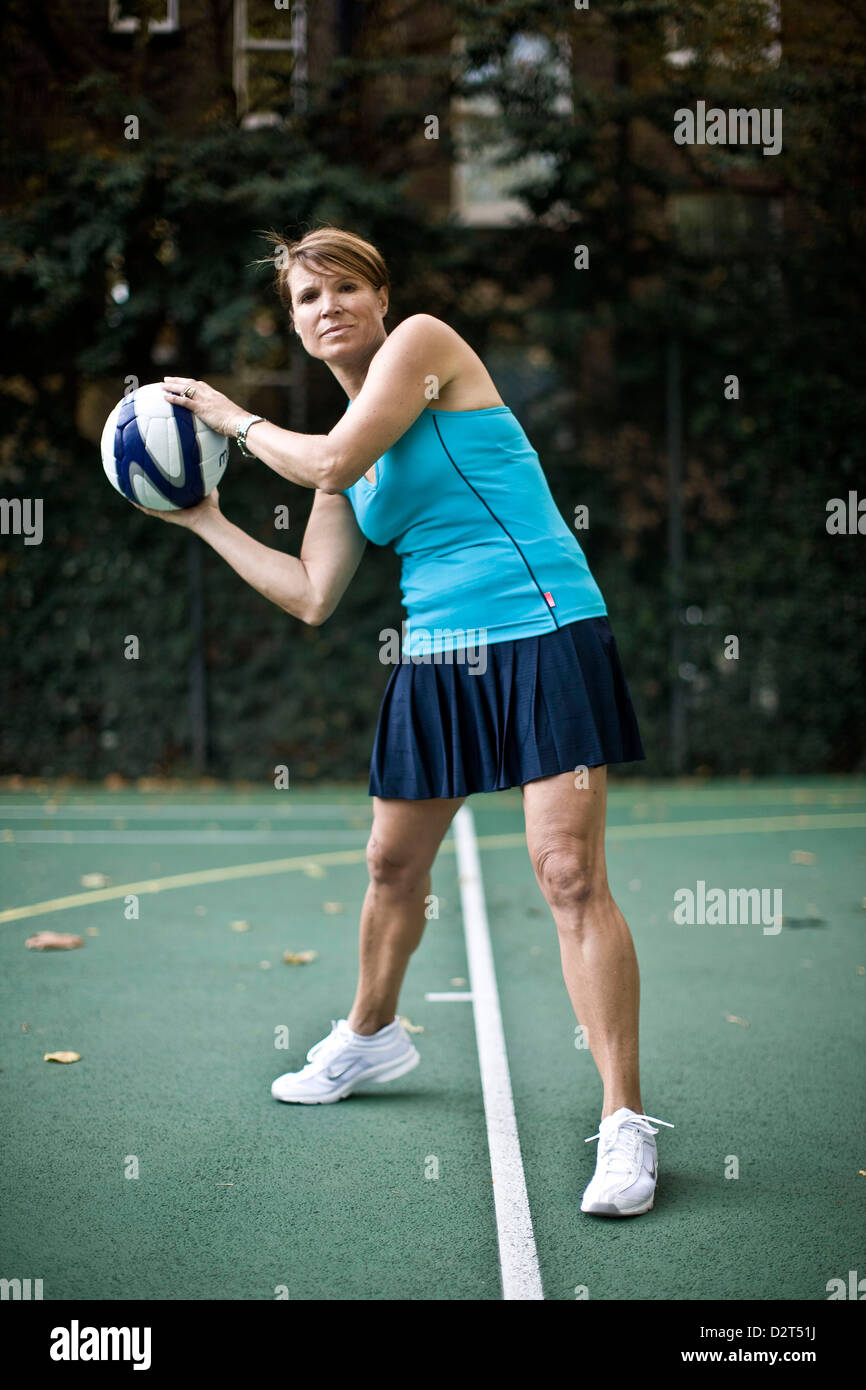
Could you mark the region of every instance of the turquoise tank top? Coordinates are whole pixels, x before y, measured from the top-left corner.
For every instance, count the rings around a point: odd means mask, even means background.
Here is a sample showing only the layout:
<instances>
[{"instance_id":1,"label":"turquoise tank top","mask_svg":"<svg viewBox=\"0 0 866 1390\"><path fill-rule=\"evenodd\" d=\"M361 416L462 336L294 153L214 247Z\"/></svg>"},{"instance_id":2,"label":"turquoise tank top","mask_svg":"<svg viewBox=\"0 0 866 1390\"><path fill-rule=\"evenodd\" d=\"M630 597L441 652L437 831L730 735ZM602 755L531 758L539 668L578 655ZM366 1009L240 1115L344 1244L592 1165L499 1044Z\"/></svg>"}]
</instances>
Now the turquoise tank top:
<instances>
[{"instance_id":1,"label":"turquoise tank top","mask_svg":"<svg viewBox=\"0 0 866 1390\"><path fill-rule=\"evenodd\" d=\"M362 533L375 545L392 545L402 561L401 586L406 615L402 647L407 657L544 634L576 620L607 615L606 605L577 540L556 507L536 452L508 405L468 411L425 410L395 444L377 461L373 485L363 476L343 493L349 500Z\"/></svg>"}]
</instances>

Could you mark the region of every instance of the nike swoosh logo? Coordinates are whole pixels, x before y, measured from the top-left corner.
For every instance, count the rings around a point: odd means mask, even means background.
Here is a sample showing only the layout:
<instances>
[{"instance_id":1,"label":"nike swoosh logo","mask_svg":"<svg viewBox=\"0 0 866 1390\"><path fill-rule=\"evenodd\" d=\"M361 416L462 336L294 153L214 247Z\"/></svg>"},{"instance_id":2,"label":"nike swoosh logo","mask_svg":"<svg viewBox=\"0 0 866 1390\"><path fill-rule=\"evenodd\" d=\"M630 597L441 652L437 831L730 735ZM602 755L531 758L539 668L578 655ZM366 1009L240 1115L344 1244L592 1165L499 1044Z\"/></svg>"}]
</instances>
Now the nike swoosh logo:
<instances>
[{"instance_id":1,"label":"nike swoosh logo","mask_svg":"<svg viewBox=\"0 0 866 1390\"><path fill-rule=\"evenodd\" d=\"M336 1071L329 1067L327 1074L329 1079L336 1080L343 1076L354 1064L352 1063L347 1063L344 1067Z\"/></svg>"}]
</instances>

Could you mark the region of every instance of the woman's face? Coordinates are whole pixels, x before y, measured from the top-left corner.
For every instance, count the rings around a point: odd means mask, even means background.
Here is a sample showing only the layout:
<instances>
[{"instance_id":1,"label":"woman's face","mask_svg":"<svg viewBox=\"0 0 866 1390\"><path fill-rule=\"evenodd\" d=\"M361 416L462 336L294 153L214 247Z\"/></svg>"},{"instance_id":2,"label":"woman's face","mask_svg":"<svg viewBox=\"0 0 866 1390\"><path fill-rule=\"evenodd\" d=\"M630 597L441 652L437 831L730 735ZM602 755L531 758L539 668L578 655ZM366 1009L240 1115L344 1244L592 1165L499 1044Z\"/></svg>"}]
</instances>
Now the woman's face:
<instances>
[{"instance_id":1,"label":"woman's face","mask_svg":"<svg viewBox=\"0 0 866 1390\"><path fill-rule=\"evenodd\" d=\"M291 268L289 280L291 290L294 326L307 353L330 364L348 363L369 357L387 337L382 319L388 308L387 290L383 287L378 291L366 280L348 273L308 268L298 264Z\"/></svg>"}]
</instances>

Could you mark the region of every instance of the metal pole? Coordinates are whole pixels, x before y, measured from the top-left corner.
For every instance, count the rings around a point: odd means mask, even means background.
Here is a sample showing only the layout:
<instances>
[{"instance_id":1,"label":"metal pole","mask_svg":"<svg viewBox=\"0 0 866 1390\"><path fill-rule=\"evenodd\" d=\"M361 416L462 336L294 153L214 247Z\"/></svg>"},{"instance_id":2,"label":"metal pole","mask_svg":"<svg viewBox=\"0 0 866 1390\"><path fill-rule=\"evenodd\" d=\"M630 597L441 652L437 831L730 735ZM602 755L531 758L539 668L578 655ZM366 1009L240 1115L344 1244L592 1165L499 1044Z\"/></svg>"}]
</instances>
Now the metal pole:
<instances>
[{"instance_id":1,"label":"metal pole","mask_svg":"<svg viewBox=\"0 0 866 1390\"><path fill-rule=\"evenodd\" d=\"M307 23L306 0L297 0L292 9L292 40L294 51L294 61L292 77L295 111L302 113L306 110L307 100Z\"/></svg>"},{"instance_id":2,"label":"metal pole","mask_svg":"<svg viewBox=\"0 0 866 1390\"><path fill-rule=\"evenodd\" d=\"M248 113L248 81L246 45L247 37L247 0L234 0L233 31L233 82L236 98L236 113L239 120Z\"/></svg>"},{"instance_id":3,"label":"metal pole","mask_svg":"<svg viewBox=\"0 0 866 1390\"><path fill-rule=\"evenodd\" d=\"M206 668L204 644L204 607L202 565L202 547L199 538L190 532L188 543L188 555L190 590L190 630L191 646L189 680L191 751L192 765L196 774L203 775L207 769L207 721Z\"/></svg>"},{"instance_id":4,"label":"metal pole","mask_svg":"<svg viewBox=\"0 0 866 1390\"><path fill-rule=\"evenodd\" d=\"M669 720L672 770L676 776L681 774L685 763L686 745L686 725L685 692L680 670L683 659L682 600L684 547L683 542L681 494L682 486L682 392L680 342L673 336L668 342L666 360L667 481L668 487L668 531L670 658L671 671Z\"/></svg>"},{"instance_id":5,"label":"metal pole","mask_svg":"<svg viewBox=\"0 0 866 1390\"><path fill-rule=\"evenodd\" d=\"M290 388L289 427L294 432L304 433L308 431L307 416L306 367L307 355L300 347L294 334L291 334L288 350L290 369Z\"/></svg>"}]
</instances>

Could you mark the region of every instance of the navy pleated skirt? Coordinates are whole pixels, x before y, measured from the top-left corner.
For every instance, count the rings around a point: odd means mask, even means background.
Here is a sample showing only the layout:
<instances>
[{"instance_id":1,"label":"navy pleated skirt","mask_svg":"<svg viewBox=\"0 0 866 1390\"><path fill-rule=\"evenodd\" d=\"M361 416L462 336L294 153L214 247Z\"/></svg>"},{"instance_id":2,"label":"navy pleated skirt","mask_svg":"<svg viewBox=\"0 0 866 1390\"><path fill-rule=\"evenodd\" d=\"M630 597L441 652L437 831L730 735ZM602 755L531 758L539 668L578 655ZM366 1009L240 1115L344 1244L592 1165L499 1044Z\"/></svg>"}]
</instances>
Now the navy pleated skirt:
<instances>
[{"instance_id":1,"label":"navy pleated skirt","mask_svg":"<svg viewBox=\"0 0 866 1390\"><path fill-rule=\"evenodd\" d=\"M382 700L371 763L369 793L374 796L405 799L450 798L503 789L576 768L643 760L646 756L609 620L603 616L576 621L547 634L490 644L449 663L445 657L395 666Z\"/></svg>"}]
</instances>

